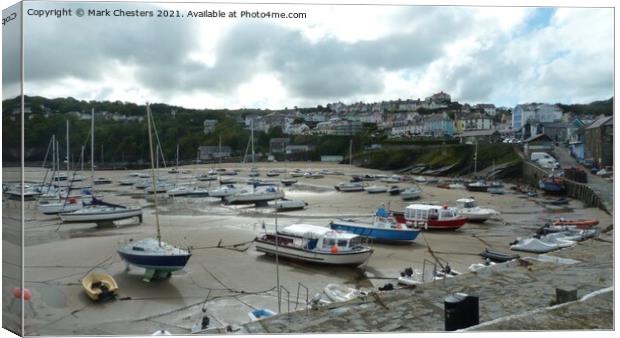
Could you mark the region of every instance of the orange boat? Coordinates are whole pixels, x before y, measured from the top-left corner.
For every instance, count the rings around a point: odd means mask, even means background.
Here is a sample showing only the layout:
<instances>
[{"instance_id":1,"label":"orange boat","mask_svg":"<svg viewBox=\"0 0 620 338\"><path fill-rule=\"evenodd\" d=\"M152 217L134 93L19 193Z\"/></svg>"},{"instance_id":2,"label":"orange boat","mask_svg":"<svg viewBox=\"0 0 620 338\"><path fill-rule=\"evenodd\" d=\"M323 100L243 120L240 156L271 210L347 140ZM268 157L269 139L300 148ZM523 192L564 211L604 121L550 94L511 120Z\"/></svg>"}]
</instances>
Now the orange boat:
<instances>
[{"instance_id":1,"label":"orange boat","mask_svg":"<svg viewBox=\"0 0 620 338\"><path fill-rule=\"evenodd\" d=\"M575 226L578 228L589 228L591 227L599 224L599 221L595 219L588 220L584 219L572 219L574 220L560 218L560 219L556 220L552 222L553 225L562 226Z\"/></svg>"}]
</instances>

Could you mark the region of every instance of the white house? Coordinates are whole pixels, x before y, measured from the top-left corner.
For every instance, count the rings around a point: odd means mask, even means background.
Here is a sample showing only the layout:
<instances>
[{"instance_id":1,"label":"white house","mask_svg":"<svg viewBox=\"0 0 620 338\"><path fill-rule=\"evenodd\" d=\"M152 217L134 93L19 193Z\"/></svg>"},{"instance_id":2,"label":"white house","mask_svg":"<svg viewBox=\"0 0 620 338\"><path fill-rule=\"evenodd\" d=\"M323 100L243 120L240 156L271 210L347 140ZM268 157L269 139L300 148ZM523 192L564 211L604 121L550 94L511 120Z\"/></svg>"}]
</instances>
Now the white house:
<instances>
[{"instance_id":1,"label":"white house","mask_svg":"<svg viewBox=\"0 0 620 338\"><path fill-rule=\"evenodd\" d=\"M537 103L532 103L528 104L520 104L515 107L512 112L512 124L513 130L518 130L530 120L536 120L540 122L555 122L561 120L562 116L562 110L556 105Z\"/></svg>"}]
</instances>

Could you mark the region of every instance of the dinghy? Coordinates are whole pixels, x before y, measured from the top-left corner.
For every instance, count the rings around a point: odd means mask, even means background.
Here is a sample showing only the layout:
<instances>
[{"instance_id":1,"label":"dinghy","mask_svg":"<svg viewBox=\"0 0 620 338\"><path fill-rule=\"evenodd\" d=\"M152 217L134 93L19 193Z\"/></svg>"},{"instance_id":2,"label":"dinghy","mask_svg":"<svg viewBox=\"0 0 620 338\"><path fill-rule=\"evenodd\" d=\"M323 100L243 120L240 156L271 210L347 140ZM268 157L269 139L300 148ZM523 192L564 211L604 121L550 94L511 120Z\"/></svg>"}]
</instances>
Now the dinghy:
<instances>
[{"instance_id":1,"label":"dinghy","mask_svg":"<svg viewBox=\"0 0 620 338\"><path fill-rule=\"evenodd\" d=\"M275 315L276 313L269 309L263 308L259 308L253 310L248 313L249 318L250 317L251 321L255 321L270 317Z\"/></svg>"},{"instance_id":2,"label":"dinghy","mask_svg":"<svg viewBox=\"0 0 620 338\"><path fill-rule=\"evenodd\" d=\"M111 275L104 272L92 272L82 279L82 285L88 297L95 301L103 301L115 298L118 290L118 286L116 282Z\"/></svg>"},{"instance_id":3,"label":"dinghy","mask_svg":"<svg viewBox=\"0 0 620 338\"><path fill-rule=\"evenodd\" d=\"M324 292L328 298L335 302L345 302L358 297L364 294L359 290L351 288L336 284L329 284L324 288Z\"/></svg>"},{"instance_id":4,"label":"dinghy","mask_svg":"<svg viewBox=\"0 0 620 338\"><path fill-rule=\"evenodd\" d=\"M490 259L492 261L499 263L506 262L514 259L518 259L521 257L517 254L511 254L498 251L486 248L481 254L480 252L480 256Z\"/></svg>"}]
</instances>

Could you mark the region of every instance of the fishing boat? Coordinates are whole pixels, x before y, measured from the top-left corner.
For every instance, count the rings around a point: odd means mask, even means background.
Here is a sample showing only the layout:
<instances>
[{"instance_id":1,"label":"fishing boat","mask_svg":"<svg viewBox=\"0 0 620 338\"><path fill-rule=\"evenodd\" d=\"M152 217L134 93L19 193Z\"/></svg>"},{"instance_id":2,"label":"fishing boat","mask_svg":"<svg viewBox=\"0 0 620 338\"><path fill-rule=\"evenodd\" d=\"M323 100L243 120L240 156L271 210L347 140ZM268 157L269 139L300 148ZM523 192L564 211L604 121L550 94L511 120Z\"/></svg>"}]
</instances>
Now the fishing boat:
<instances>
[{"instance_id":1,"label":"fishing boat","mask_svg":"<svg viewBox=\"0 0 620 338\"><path fill-rule=\"evenodd\" d=\"M385 186L371 186L364 189L370 194L385 193L388 191L388 188Z\"/></svg>"},{"instance_id":2,"label":"fishing boat","mask_svg":"<svg viewBox=\"0 0 620 338\"><path fill-rule=\"evenodd\" d=\"M555 175L553 170L550 175L539 180L538 184L540 189L547 193L554 194L561 194L565 192L565 188L563 178Z\"/></svg>"},{"instance_id":3,"label":"fishing boat","mask_svg":"<svg viewBox=\"0 0 620 338\"><path fill-rule=\"evenodd\" d=\"M404 202L405 201L414 200L420 198L421 192L422 192L419 188L415 187L410 187L403 190L401 190L400 195Z\"/></svg>"},{"instance_id":4,"label":"fishing boat","mask_svg":"<svg viewBox=\"0 0 620 338\"><path fill-rule=\"evenodd\" d=\"M462 198L456 200L458 207L458 213L461 215L466 217L468 221L473 222L479 222L481 223L496 215L500 214L493 209L487 208L480 208L477 204L476 200L472 198Z\"/></svg>"},{"instance_id":5,"label":"fishing boat","mask_svg":"<svg viewBox=\"0 0 620 338\"><path fill-rule=\"evenodd\" d=\"M365 295L365 292L360 291L360 290L336 284L330 283L325 287L323 291L330 300L334 302L345 302L358 297Z\"/></svg>"},{"instance_id":6,"label":"fishing boat","mask_svg":"<svg viewBox=\"0 0 620 338\"><path fill-rule=\"evenodd\" d=\"M302 261L332 265L360 265L367 261L373 253L373 249L363 244L360 236L350 233L335 231L325 227L303 224L294 224L274 232L265 234L255 239L256 251L274 255L276 252L279 256Z\"/></svg>"},{"instance_id":7,"label":"fishing boat","mask_svg":"<svg viewBox=\"0 0 620 338\"><path fill-rule=\"evenodd\" d=\"M278 187L274 185L269 185L267 186L248 186L244 189L238 190L236 194L224 197L224 201L228 204L265 204L269 201L276 200L280 199L284 197L284 193L278 189Z\"/></svg>"},{"instance_id":8,"label":"fishing boat","mask_svg":"<svg viewBox=\"0 0 620 338\"><path fill-rule=\"evenodd\" d=\"M294 200L280 199L282 200L278 200L274 201L273 206L277 211L288 211L299 210L303 209L309 204L304 201L300 200Z\"/></svg>"},{"instance_id":9,"label":"fishing boat","mask_svg":"<svg viewBox=\"0 0 620 338\"><path fill-rule=\"evenodd\" d=\"M82 285L88 297L95 301L102 301L114 299L116 296L119 288L116 282L112 276L105 272L91 272L81 280Z\"/></svg>"},{"instance_id":10,"label":"fishing boat","mask_svg":"<svg viewBox=\"0 0 620 338\"><path fill-rule=\"evenodd\" d=\"M145 269L143 280L148 282L155 278L166 278L170 277L172 272L183 269L191 256L189 250L179 248L162 241L159 220L159 214L157 200L157 193L155 187L155 177L156 179L151 126L151 115L150 106L146 104L150 154L151 160L151 169L153 178L152 182L155 193L154 203L155 209L155 216L157 233L156 238L148 238L136 241L132 239L118 247L117 252L122 259L129 265L137 266Z\"/></svg>"},{"instance_id":11,"label":"fishing boat","mask_svg":"<svg viewBox=\"0 0 620 338\"><path fill-rule=\"evenodd\" d=\"M269 309L265 308L256 308L258 309L254 309L248 313L248 315L251 320L251 321L255 321L270 317L275 315L276 313L273 311Z\"/></svg>"},{"instance_id":12,"label":"fishing boat","mask_svg":"<svg viewBox=\"0 0 620 338\"><path fill-rule=\"evenodd\" d=\"M363 237L367 237L379 241L399 242L414 241L421 231L417 229L410 229L403 223L398 223L394 218L389 216L387 211L384 208L380 208L370 224L338 220L330 222L330 228L336 230L344 231L356 234ZM379 215L386 215L384 216L377 216Z\"/></svg>"},{"instance_id":13,"label":"fishing boat","mask_svg":"<svg viewBox=\"0 0 620 338\"><path fill-rule=\"evenodd\" d=\"M359 182L342 182L335 186L335 189L342 192L356 192L363 191L364 187L363 183Z\"/></svg>"},{"instance_id":14,"label":"fishing boat","mask_svg":"<svg viewBox=\"0 0 620 338\"><path fill-rule=\"evenodd\" d=\"M412 204L406 207L404 214L406 221L416 228L421 226L427 229L434 229L455 230L463 226L466 222L467 218L458 214L458 210L452 207L426 204Z\"/></svg>"}]
</instances>

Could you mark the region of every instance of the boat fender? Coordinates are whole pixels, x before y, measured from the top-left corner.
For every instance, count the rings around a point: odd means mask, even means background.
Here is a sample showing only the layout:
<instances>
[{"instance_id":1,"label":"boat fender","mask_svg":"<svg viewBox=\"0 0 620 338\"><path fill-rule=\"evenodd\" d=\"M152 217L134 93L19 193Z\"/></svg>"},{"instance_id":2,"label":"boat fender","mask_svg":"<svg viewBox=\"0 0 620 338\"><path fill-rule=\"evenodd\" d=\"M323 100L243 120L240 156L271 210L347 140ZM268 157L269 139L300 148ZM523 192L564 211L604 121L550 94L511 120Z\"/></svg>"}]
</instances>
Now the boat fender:
<instances>
[{"instance_id":1,"label":"boat fender","mask_svg":"<svg viewBox=\"0 0 620 338\"><path fill-rule=\"evenodd\" d=\"M336 254L339 250L337 246L335 245L331 247L331 252L332 254Z\"/></svg>"}]
</instances>

